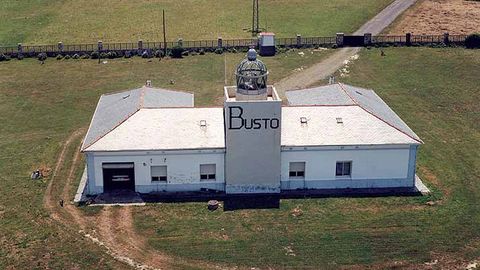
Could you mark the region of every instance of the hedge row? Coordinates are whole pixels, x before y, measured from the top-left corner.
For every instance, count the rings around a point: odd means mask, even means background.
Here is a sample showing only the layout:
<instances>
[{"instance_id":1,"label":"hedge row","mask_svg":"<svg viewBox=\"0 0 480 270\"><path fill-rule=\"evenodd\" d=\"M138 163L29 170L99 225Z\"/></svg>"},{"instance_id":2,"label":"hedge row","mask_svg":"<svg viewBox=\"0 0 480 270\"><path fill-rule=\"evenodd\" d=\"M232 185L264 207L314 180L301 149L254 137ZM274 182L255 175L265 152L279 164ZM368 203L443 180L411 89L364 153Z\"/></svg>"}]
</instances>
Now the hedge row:
<instances>
[{"instance_id":1,"label":"hedge row","mask_svg":"<svg viewBox=\"0 0 480 270\"><path fill-rule=\"evenodd\" d=\"M7 61L11 59L16 59L21 60L27 57L32 58L36 58L41 61L45 61L48 57L55 58L58 60L67 59L111 59L124 57L125 58L130 58L136 56L144 58L158 58L165 57L164 49L158 49L154 50L150 49L144 50L124 50L106 51L98 52L100 51L72 53L61 53L59 54L51 52L47 53L42 52L40 53L35 52L19 53L13 53L10 55L0 54L0 61ZM167 56L174 58L181 58L190 55L203 55L206 53L213 53L220 54L227 52L235 53L240 51L243 52L247 52L248 48L231 48L227 49L219 48L195 49L186 49L178 46L167 50Z\"/></svg>"}]
</instances>

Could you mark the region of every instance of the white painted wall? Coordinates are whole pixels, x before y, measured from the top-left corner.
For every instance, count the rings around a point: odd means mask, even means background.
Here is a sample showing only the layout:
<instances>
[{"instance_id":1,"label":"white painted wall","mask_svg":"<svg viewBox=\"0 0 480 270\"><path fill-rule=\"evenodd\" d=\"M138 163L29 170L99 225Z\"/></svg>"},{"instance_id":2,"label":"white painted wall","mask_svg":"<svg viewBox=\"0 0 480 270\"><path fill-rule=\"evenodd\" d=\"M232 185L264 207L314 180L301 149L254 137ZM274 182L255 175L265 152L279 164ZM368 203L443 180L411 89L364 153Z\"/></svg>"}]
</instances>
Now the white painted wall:
<instances>
[{"instance_id":1,"label":"white painted wall","mask_svg":"<svg viewBox=\"0 0 480 270\"><path fill-rule=\"evenodd\" d=\"M291 149L287 147L282 148L281 157L281 189L284 190L305 188L309 189L320 188L330 189L337 188L373 188L412 187L414 182L416 146L371 146L329 147L300 147ZM103 192L103 178L102 163L129 162L135 162L135 179L136 191L144 193L155 191L194 191L206 188L225 191L225 167L224 163L225 153L223 149L215 150L191 151L172 151L97 153L87 153L89 190L88 194L95 194ZM289 162L306 162L305 180L289 179ZM167 165L168 183L151 182L150 166ZM200 181L200 164L216 164L216 181ZM352 161L352 177L335 177L336 161Z\"/></svg>"},{"instance_id":2,"label":"white painted wall","mask_svg":"<svg viewBox=\"0 0 480 270\"><path fill-rule=\"evenodd\" d=\"M177 191L198 190L203 187L216 189L223 188L224 182L224 152L222 150L215 153L211 152L207 153L177 153L168 153L168 150L163 153L149 153L145 152L129 153L89 153L93 158L87 159L89 168L93 165L93 169L89 173L89 181L94 181L89 183L91 195L103 190L103 178L102 163L130 162L134 162L135 168L135 184L137 192L166 191ZM200 181L200 164L216 164L216 181ZM151 182L151 166L167 165L167 183Z\"/></svg>"},{"instance_id":3,"label":"white painted wall","mask_svg":"<svg viewBox=\"0 0 480 270\"><path fill-rule=\"evenodd\" d=\"M281 138L281 100L268 100L238 101L233 100L225 102L225 122L226 158L226 193L269 193L280 192L280 166L281 160L280 156ZM249 128L242 125L242 118L248 123ZM270 123L275 120L276 125L272 127ZM241 119L237 118L242 111ZM258 125L252 124L254 120Z\"/></svg>"},{"instance_id":4,"label":"white painted wall","mask_svg":"<svg viewBox=\"0 0 480 270\"><path fill-rule=\"evenodd\" d=\"M394 187L411 185L412 181L407 180L409 169L410 150L408 146L397 149L355 149L343 150L337 149L323 150L319 149L315 150L297 151L282 150L281 157L281 172L282 188L291 189L300 188L304 185L303 181L293 180L290 188L284 183L290 181L289 176L289 162L306 162L305 177L306 188L333 188L378 187L386 187L390 186ZM335 173L337 161L352 161L352 173L351 177L336 177Z\"/></svg>"}]
</instances>

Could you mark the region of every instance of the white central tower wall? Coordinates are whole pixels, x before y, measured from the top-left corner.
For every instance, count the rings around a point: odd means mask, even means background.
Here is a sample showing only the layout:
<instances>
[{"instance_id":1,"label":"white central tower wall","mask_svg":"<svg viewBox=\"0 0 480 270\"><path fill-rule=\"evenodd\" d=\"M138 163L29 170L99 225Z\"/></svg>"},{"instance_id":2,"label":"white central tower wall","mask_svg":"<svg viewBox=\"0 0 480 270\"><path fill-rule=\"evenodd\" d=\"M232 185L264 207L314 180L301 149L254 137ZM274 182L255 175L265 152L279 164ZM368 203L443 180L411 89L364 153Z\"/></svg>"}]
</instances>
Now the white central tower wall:
<instances>
[{"instance_id":1,"label":"white central tower wall","mask_svg":"<svg viewBox=\"0 0 480 270\"><path fill-rule=\"evenodd\" d=\"M269 86L272 94L265 100L260 100L238 101L234 98L227 98L224 106L226 141L226 157L225 161L226 181L226 193L275 193L280 192L281 166L281 101L278 97L273 87Z\"/></svg>"}]
</instances>

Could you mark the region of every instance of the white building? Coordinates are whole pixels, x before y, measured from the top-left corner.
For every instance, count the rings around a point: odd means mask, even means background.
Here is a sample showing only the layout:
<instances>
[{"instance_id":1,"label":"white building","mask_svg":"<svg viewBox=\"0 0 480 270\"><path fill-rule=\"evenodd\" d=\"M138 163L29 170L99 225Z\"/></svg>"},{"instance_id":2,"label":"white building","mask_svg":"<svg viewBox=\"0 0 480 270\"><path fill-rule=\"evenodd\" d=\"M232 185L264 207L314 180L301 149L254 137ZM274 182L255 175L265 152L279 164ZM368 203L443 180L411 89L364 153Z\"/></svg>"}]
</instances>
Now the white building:
<instances>
[{"instance_id":1,"label":"white building","mask_svg":"<svg viewBox=\"0 0 480 270\"><path fill-rule=\"evenodd\" d=\"M223 107L203 108L194 108L193 94L155 88L149 85L133 90L101 96L82 147L87 159L87 194L97 194L118 189L129 189L140 193L214 190L228 194L262 193L277 193L290 190L305 189L386 188L413 188L415 184L415 170L417 150L422 141L387 105L374 91L338 83L314 88L287 92L288 106L283 105L273 86L267 86L267 70L252 51L237 69L237 85L224 88L225 101Z\"/></svg>"}]
</instances>

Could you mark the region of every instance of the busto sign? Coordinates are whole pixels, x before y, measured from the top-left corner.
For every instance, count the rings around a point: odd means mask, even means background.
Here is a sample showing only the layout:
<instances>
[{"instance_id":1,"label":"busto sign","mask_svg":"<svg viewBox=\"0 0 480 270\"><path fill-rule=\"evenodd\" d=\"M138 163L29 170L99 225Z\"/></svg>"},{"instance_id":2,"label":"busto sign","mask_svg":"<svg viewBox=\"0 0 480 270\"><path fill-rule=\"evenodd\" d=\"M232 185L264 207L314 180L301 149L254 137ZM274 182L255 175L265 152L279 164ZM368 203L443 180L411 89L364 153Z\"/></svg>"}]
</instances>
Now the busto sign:
<instances>
[{"instance_id":1,"label":"busto sign","mask_svg":"<svg viewBox=\"0 0 480 270\"><path fill-rule=\"evenodd\" d=\"M228 129L234 129L232 130L241 129L278 129L280 126L280 119L276 117L271 118L267 117L248 118L248 119L244 117L244 109L240 106L230 106L228 108L229 122Z\"/></svg>"},{"instance_id":2,"label":"busto sign","mask_svg":"<svg viewBox=\"0 0 480 270\"><path fill-rule=\"evenodd\" d=\"M281 116L281 100L274 100L236 101L225 101L225 109L226 155L225 161L226 169L226 193L274 193L280 191L280 166L281 162L280 158Z\"/></svg>"}]
</instances>

